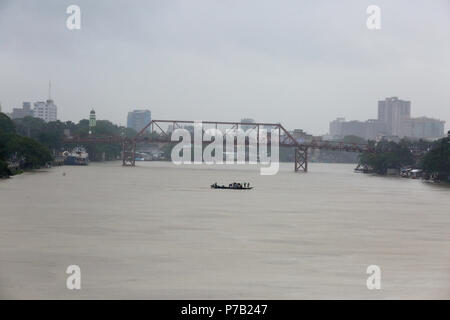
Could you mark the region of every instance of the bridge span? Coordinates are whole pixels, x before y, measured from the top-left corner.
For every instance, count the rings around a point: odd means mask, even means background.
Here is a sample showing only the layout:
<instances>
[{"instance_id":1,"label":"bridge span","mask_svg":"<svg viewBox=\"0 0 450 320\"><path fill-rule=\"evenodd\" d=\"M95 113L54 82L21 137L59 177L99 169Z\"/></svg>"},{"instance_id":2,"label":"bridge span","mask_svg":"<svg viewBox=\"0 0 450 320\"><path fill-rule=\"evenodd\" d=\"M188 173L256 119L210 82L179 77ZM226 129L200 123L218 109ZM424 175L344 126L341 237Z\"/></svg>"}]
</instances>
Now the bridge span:
<instances>
[{"instance_id":1,"label":"bridge span","mask_svg":"<svg viewBox=\"0 0 450 320\"><path fill-rule=\"evenodd\" d=\"M241 129L247 132L250 130L255 130L257 135L257 143L259 144L260 137L259 134L261 129L272 130L278 130L278 146L284 147L294 148L295 152L294 167L295 172L302 171L306 172L308 169L308 149L322 149L352 152L373 152L367 144L357 144L320 140L306 141L296 138L279 123L250 123L215 121L200 121L205 128L212 128L224 130L236 130ZM140 142L155 143L170 143L175 144L180 141L172 141L171 136L171 132L176 129L180 129L192 126L199 122L188 120L151 120L134 138L129 138L117 136L92 136L67 138L63 142L70 143L86 144L105 143L117 143L122 145L122 158L123 166L135 166L136 145ZM269 145L271 143L271 135L267 137ZM235 147L238 142L235 139L234 143ZM203 141L203 143L212 143L209 141ZM248 140L245 141L246 145L248 145Z\"/></svg>"}]
</instances>

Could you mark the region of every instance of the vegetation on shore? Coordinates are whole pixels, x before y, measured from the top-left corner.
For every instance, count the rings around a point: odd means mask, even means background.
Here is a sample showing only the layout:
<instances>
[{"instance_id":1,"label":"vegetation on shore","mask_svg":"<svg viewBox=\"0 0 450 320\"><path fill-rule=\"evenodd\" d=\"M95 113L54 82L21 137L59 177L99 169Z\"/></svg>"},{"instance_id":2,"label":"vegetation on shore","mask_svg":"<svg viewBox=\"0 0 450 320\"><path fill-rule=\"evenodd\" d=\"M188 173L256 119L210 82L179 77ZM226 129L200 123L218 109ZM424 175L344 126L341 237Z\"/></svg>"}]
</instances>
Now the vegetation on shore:
<instances>
[{"instance_id":1,"label":"vegetation on shore","mask_svg":"<svg viewBox=\"0 0 450 320\"><path fill-rule=\"evenodd\" d=\"M422 169L427 176L436 178L438 180L447 181L450 174L450 138L447 137L431 142L423 140L411 141L407 139L403 139L398 143L390 141L381 141L376 143L373 141L369 141L369 146L376 152L370 153L364 153L360 155L360 164L364 165L372 169L376 173L385 175L388 169L400 169L403 167L411 166Z\"/></svg>"},{"instance_id":2,"label":"vegetation on shore","mask_svg":"<svg viewBox=\"0 0 450 320\"><path fill-rule=\"evenodd\" d=\"M399 169L405 166L413 165L415 161L413 155L410 150L407 140L403 140L399 143L391 141L380 141L376 143L373 141L369 141L369 147L375 152L368 152L360 155L360 164L370 167L375 173L382 174L386 174L388 169Z\"/></svg>"},{"instance_id":3,"label":"vegetation on shore","mask_svg":"<svg viewBox=\"0 0 450 320\"><path fill-rule=\"evenodd\" d=\"M64 142L66 132L70 132L70 136L83 137L89 136L89 120L83 119L77 124L70 121L66 122L56 121L47 123L40 119L31 117L12 120L4 114L0 112L0 177L5 177L12 174L8 167L8 163L20 163L20 169L32 169L44 166L47 163L52 161L52 156L64 150L68 150L76 145ZM422 168L427 175L446 181L450 175L450 137L431 142L422 140L414 141L403 139L398 143L386 141L369 141L369 146L376 152L364 153L359 156L359 163L372 169L374 173L385 174L389 168L399 169L406 166L413 166ZM102 155L99 160L112 160L121 156L121 144L106 144L84 144L92 160L96 160L96 155ZM132 129L118 126L106 120L98 120L92 133L98 136L121 136L132 137L137 133ZM356 155L352 153L347 153L332 151L324 151L314 160L326 162L354 162ZM294 153L292 148L280 148L280 161L293 161ZM362 139L354 136L348 136L341 140L345 143L353 143L362 144L366 142ZM162 148L164 154L169 160L173 145L169 144ZM414 150L420 152L421 156L414 155Z\"/></svg>"},{"instance_id":4,"label":"vegetation on shore","mask_svg":"<svg viewBox=\"0 0 450 320\"><path fill-rule=\"evenodd\" d=\"M11 120L6 114L0 113L0 176L5 177L13 174L8 168L8 163L20 163L20 169L32 169L44 166L47 163L52 161L52 155L56 155L65 150L70 150L77 144L64 142L65 132L69 132L71 136L74 136L83 138L89 135L89 120L85 119L76 124L70 121L66 122L56 121L47 123L41 119L32 117ZM92 160L111 160L119 158L122 150L120 144L84 144ZM98 120L92 134L98 136L125 136L132 137L137 133L134 130L116 125L106 120Z\"/></svg>"},{"instance_id":5,"label":"vegetation on shore","mask_svg":"<svg viewBox=\"0 0 450 320\"><path fill-rule=\"evenodd\" d=\"M66 129L71 136L83 138L89 136L89 120L83 119L76 124L70 121L65 122L57 121L47 123L41 119L30 117L13 120L16 126L16 132L20 135L32 138L43 144L55 153L65 150L69 150L77 145L64 142ZM105 160L112 160L120 157L122 149L120 144L104 143L106 144L83 144L90 156L90 160L103 160L103 154ZM135 135L136 131L132 129L118 126L107 120L97 120L96 125L92 130L92 134L99 136L124 136L131 137Z\"/></svg>"},{"instance_id":6,"label":"vegetation on shore","mask_svg":"<svg viewBox=\"0 0 450 320\"><path fill-rule=\"evenodd\" d=\"M9 177L12 173L8 166L8 163L17 163L21 169L32 169L41 167L52 160L52 156L48 148L34 139L22 136L16 133L16 129L12 120L4 114L0 112L0 177Z\"/></svg>"},{"instance_id":7,"label":"vegetation on shore","mask_svg":"<svg viewBox=\"0 0 450 320\"><path fill-rule=\"evenodd\" d=\"M439 140L434 143L430 151L426 153L421 162L421 166L427 175L433 176L442 181L450 181L450 138L448 137Z\"/></svg>"}]
</instances>

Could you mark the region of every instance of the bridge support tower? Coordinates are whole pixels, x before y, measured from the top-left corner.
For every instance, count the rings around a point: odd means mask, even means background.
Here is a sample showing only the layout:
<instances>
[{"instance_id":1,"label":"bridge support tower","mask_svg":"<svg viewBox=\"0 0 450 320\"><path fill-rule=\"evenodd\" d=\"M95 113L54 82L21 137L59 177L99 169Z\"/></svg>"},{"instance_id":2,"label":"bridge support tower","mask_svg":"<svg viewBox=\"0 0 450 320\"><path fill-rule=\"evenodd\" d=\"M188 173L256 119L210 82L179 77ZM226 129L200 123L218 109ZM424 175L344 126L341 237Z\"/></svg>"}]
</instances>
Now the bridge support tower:
<instances>
[{"instance_id":1,"label":"bridge support tower","mask_svg":"<svg viewBox=\"0 0 450 320\"><path fill-rule=\"evenodd\" d=\"M303 148L297 148L299 147L295 148L295 159L294 166L295 172L302 171L307 172L308 166L308 149L307 147Z\"/></svg>"},{"instance_id":2,"label":"bridge support tower","mask_svg":"<svg viewBox=\"0 0 450 320\"><path fill-rule=\"evenodd\" d=\"M122 147L122 154L123 166L135 166L135 161L136 141L133 139L129 139L127 138L123 140Z\"/></svg>"}]
</instances>

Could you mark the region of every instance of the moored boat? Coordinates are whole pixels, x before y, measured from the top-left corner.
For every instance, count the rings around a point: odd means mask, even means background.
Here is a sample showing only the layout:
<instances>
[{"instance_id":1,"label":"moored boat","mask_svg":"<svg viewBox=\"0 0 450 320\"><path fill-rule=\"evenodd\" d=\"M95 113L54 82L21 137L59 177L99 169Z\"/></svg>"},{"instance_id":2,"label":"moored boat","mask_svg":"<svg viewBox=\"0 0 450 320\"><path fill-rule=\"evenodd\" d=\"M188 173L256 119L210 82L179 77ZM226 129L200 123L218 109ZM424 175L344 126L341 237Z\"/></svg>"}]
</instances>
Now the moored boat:
<instances>
[{"instance_id":1,"label":"moored boat","mask_svg":"<svg viewBox=\"0 0 450 320\"><path fill-rule=\"evenodd\" d=\"M89 163L89 155L84 148L78 147L73 149L70 153L66 150L63 154L64 158L64 164L67 165L88 165Z\"/></svg>"}]
</instances>

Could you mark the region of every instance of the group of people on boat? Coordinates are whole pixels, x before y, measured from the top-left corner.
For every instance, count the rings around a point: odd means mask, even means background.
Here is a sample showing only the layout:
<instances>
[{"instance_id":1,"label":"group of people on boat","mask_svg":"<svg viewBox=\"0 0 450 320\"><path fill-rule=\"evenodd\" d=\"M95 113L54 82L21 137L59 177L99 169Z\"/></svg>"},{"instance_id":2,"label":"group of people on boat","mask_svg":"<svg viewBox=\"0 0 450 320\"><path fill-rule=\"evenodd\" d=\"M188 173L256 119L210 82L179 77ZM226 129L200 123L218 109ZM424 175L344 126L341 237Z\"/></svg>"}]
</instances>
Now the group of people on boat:
<instances>
[{"instance_id":1,"label":"group of people on boat","mask_svg":"<svg viewBox=\"0 0 450 320\"><path fill-rule=\"evenodd\" d=\"M228 189L249 189L250 187L250 183L246 182L244 183L240 183L234 182L229 184ZM216 181L211 187L214 188L228 188L224 186L219 186Z\"/></svg>"},{"instance_id":2,"label":"group of people on boat","mask_svg":"<svg viewBox=\"0 0 450 320\"><path fill-rule=\"evenodd\" d=\"M234 182L228 185L230 186L228 187L233 188L239 189L244 188L248 188L250 187L250 183L238 183Z\"/></svg>"}]
</instances>

